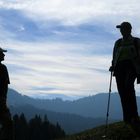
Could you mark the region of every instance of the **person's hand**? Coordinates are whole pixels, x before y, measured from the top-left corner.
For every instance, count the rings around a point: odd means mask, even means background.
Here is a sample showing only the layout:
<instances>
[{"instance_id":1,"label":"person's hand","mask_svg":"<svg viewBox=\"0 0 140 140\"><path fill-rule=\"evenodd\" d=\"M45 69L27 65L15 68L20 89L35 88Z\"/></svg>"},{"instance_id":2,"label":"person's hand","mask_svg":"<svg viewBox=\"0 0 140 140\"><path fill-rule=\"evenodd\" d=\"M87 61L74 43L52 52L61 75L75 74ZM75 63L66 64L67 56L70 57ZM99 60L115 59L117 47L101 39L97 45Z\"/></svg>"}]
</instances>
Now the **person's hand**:
<instances>
[{"instance_id":1,"label":"person's hand","mask_svg":"<svg viewBox=\"0 0 140 140\"><path fill-rule=\"evenodd\" d=\"M112 66L110 66L109 71L112 72L114 71L114 67Z\"/></svg>"}]
</instances>

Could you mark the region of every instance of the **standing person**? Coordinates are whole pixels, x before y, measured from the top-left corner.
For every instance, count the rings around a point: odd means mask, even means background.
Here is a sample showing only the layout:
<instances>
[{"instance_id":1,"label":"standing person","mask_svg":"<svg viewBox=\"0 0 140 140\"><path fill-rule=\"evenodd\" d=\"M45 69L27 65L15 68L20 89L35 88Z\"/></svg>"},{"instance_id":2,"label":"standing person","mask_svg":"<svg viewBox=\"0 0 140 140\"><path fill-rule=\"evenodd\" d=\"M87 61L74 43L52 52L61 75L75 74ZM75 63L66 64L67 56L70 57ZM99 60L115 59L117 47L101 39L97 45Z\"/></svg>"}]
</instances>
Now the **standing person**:
<instances>
[{"instance_id":1,"label":"standing person","mask_svg":"<svg viewBox=\"0 0 140 140\"><path fill-rule=\"evenodd\" d=\"M6 55L3 53L8 51L6 50L5 50L1 48L0 47L0 123L2 127L0 131L0 139L5 140L12 140L14 139L13 132L13 123L11 117L11 115L6 103L7 95L8 88L8 84L10 84L9 76L8 74L7 67L3 64L1 62L4 61L4 56Z\"/></svg>"},{"instance_id":2,"label":"standing person","mask_svg":"<svg viewBox=\"0 0 140 140\"><path fill-rule=\"evenodd\" d=\"M113 55L112 65L110 68L111 73L112 72L116 79L117 87L120 97L122 106L123 114L123 120L127 123L133 124L137 124L139 121L137 106L135 91L134 84L136 77L137 79L137 83L140 83L140 39L132 36L131 34L132 28L131 24L128 22L122 22L121 24L116 26L116 28L120 29L120 30L122 37L116 41L114 46Z\"/></svg>"}]
</instances>

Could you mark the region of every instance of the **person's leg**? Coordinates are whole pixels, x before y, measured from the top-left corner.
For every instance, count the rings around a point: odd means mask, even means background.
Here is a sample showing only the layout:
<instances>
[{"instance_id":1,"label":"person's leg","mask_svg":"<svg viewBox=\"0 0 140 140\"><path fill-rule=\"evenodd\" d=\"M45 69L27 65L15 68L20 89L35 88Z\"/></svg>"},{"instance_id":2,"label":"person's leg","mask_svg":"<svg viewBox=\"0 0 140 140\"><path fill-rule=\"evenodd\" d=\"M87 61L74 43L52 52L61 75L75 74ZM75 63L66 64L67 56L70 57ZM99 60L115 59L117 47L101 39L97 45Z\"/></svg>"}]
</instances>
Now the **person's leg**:
<instances>
[{"instance_id":1,"label":"person's leg","mask_svg":"<svg viewBox=\"0 0 140 140\"><path fill-rule=\"evenodd\" d=\"M130 99L132 95L132 93L134 93L135 93L134 86L135 77L135 73L130 61L123 61L119 63L118 63L116 67L116 80L117 86L121 101L123 113L123 120L126 122L130 122L131 120L131 110L130 112L131 99ZM134 100L134 96L133 98L132 100ZM134 94L133 94L134 95L136 94Z\"/></svg>"},{"instance_id":2,"label":"person's leg","mask_svg":"<svg viewBox=\"0 0 140 140\"><path fill-rule=\"evenodd\" d=\"M125 122L129 122L130 121L130 117L128 117L129 111L128 113L129 110L127 108L127 99L125 93L125 75L120 75L120 74L116 76L116 80L118 92L121 100L123 115L123 119Z\"/></svg>"},{"instance_id":3,"label":"person's leg","mask_svg":"<svg viewBox=\"0 0 140 140\"><path fill-rule=\"evenodd\" d=\"M13 126L13 122L11 118L10 112L9 111L5 112L5 114L3 116L2 124L3 126L4 135L7 135L5 136L7 140L14 140L14 135Z\"/></svg>"},{"instance_id":4,"label":"person's leg","mask_svg":"<svg viewBox=\"0 0 140 140\"><path fill-rule=\"evenodd\" d=\"M136 101L135 91L134 86L134 82L136 78L136 73L134 68L131 62L130 61L126 61L124 62L119 64L118 67L118 71L116 72L118 72L116 76L116 81L118 90L121 100L121 101L123 112L124 121L127 122L131 122L132 118L138 118L137 106Z\"/></svg>"},{"instance_id":5,"label":"person's leg","mask_svg":"<svg viewBox=\"0 0 140 140\"><path fill-rule=\"evenodd\" d=\"M137 106L136 97L135 93L134 82L136 78L136 74L132 66L130 69L129 67L130 71L128 71L125 85L125 91L127 95L126 98L127 102L127 106L128 114L132 121L133 118L134 119L138 119L138 115Z\"/></svg>"},{"instance_id":6,"label":"person's leg","mask_svg":"<svg viewBox=\"0 0 140 140\"><path fill-rule=\"evenodd\" d=\"M0 103L1 108L0 111L0 122L2 125L2 129L3 137L7 140L14 140L14 132L13 123L9 109L7 107L5 99L2 100L1 98Z\"/></svg>"},{"instance_id":7,"label":"person's leg","mask_svg":"<svg viewBox=\"0 0 140 140\"><path fill-rule=\"evenodd\" d=\"M128 114L127 111L126 106L127 108L127 105L125 95L125 80L126 76L125 75L126 73L124 71L123 64L119 63L116 68L117 68L116 71L117 69L116 75L115 75L118 92L121 100L122 109L123 113L123 119L125 122L129 121L127 114Z\"/></svg>"}]
</instances>

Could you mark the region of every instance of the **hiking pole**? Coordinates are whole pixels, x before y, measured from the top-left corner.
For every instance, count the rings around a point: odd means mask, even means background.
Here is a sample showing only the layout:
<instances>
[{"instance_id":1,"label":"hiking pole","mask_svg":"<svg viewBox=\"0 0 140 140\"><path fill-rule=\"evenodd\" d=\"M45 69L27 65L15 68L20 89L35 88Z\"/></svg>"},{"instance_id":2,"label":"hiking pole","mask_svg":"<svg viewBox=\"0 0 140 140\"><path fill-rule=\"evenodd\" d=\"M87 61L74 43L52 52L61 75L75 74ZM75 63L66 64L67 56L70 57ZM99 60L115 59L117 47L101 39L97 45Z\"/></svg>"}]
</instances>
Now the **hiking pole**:
<instances>
[{"instance_id":1,"label":"hiking pole","mask_svg":"<svg viewBox=\"0 0 140 140\"><path fill-rule=\"evenodd\" d=\"M103 138L106 138L107 134L108 122L109 113L110 107L110 96L111 92L112 80L113 72L111 70L110 80L109 89L108 100L107 107L106 118L106 122L105 135L104 134Z\"/></svg>"},{"instance_id":2,"label":"hiking pole","mask_svg":"<svg viewBox=\"0 0 140 140\"><path fill-rule=\"evenodd\" d=\"M113 72L111 72L110 79L109 89L108 102L107 107L106 120L106 128L108 125L108 119L109 115L110 103L110 96L111 92L112 80Z\"/></svg>"}]
</instances>

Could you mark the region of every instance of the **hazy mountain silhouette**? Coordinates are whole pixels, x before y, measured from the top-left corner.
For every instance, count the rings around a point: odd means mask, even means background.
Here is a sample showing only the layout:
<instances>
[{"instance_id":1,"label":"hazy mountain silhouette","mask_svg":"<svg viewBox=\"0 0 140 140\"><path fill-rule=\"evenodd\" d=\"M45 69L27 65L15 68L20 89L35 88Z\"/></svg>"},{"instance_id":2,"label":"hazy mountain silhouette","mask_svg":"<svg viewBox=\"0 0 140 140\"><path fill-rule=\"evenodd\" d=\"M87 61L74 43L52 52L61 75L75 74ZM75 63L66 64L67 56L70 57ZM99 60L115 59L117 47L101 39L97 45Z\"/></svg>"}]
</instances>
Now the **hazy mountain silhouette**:
<instances>
[{"instance_id":1,"label":"hazy mountain silhouette","mask_svg":"<svg viewBox=\"0 0 140 140\"><path fill-rule=\"evenodd\" d=\"M42 117L47 114L49 121L54 123L58 122L63 129L64 129L66 133L74 133L82 131L86 129L88 129L93 128L102 124L105 124L106 110L106 105L108 97L108 94L100 94L83 98L73 101L64 101L61 99L56 99L50 100L46 99L44 100L38 99L34 99L27 96L24 96L20 94L16 91L12 89L9 89L8 99L8 103L10 107L12 114L19 114L24 113L27 118L28 119L29 119L35 116L35 114L42 116ZM121 118L121 108L119 99L118 95L114 93L115 94L111 94L111 100L109 122L112 122L116 120L114 118L118 119L116 121L120 118ZM140 103L140 97L137 97L138 105L139 107ZM92 116L90 117L84 117L86 116ZM80 114L81 115L76 115L76 114Z\"/></svg>"},{"instance_id":2,"label":"hazy mountain silhouette","mask_svg":"<svg viewBox=\"0 0 140 140\"><path fill-rule=\"evenodd\" d=\"M31 105L39 109L48 110L56 112L67 113L72 114L76 114L85 117L100 118L104 118L106 115L106 111L108 96L109 95L104 93L86 97L76 100L72 101L63 101L63 100L59 98L53 99L37 99L31 98L27 96L24 96L20 94L14 90L13 89L9 89L8 100L9 105L15 106ZM121 119L122 113L121 109L120 100L118 94L112 93L111 95L110 114L110 118L115 119ZM140 97L137 97L138 101L139 105L140 103Z\"/></svg>"},{"instance_id":3,"label":"hazy mountain silhouette","mask_svg":"<svg viewBox=\"0 0 140 140\"><path fill-rule=\"evenodd\" d=\"M57 124L56 123L58 122L65 131L65 132L69 134L74 133L76 133L84 130L87 129L93 128L100 125L105 123L105 122L104 118L88 118L73 114L63 113L56 112L43 110L44 109L38 109L30 105L25 105L21 106L10 106L10 108L12 115L16 114L20 114L24 113L24 114L28 120L29 120L36 115L36 114L41 116L43 119L46 114L48 119L51 123Z\"/></svg>"},{"instance_id":4,"label":"hazy mountain silhouette","mask_svg":"<svg viewBox=\"0 0 140 140\"><path fill-rule=\"evenodd\" d=\"M91 117L85 117L89 114L90 110L83 110L88 108L91 109L95 107L91 106L90 106L93 100L93 96L84 98L74 101L64 101L60 99L56 99L50 100L46 99L44 100L38 99L34 99L27 96L24 96L20 94L16 91L12 89L9 89L8 98L8 103L10 107L11 112L14 116L14 114L19 114L24 113L28 120L29 119L30 119L36 115L36 114L42 116L42 117L47 114L48 118L51 122L56 124L57 121L65 131L67 133L74 133L78 132L98 126L105 123L105 115L102 115L102 117L94 117L98 115L96 115ZM75 110L74 108L75 106L77 110L79 107L79 112L75 114ZM101 114L99 112L103 110L98 108L100 107L97 107L98 113ZM81 113L85 113L87 112L88 114L86 115ZM84 108L83 109L83 104L86 107ZM62 108L64 104L65 108ZM57 108L57 106L60 106L60 108ZM96 114L96 112L93 112L93 114ZM110 121L115 121L111 119L110 119ZM78 113L82 115L77 115ZM74 110L72 113L72 109ZM96 103L98 101L97 99ZM66 108L68 107L69 109ZM69 110L70 108L70 112Z\"/></svg>"}]
</instances>

